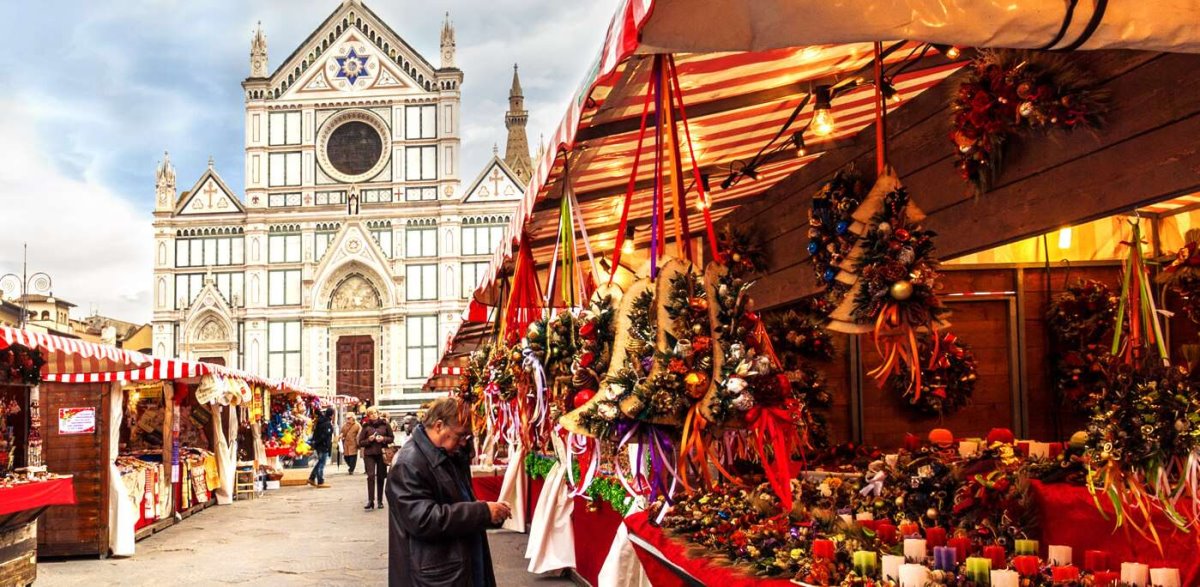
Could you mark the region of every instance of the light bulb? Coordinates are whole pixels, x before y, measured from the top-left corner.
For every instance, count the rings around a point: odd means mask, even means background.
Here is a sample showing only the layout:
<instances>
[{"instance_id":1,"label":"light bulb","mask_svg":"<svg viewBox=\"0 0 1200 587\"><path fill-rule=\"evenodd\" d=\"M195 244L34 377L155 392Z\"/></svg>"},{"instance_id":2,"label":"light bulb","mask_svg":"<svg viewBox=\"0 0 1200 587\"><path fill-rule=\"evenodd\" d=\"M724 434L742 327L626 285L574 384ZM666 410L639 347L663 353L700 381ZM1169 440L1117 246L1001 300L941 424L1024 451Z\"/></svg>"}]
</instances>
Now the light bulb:
<instances>
[{"instance_id":1,"label":"light bulb","mask_svg":"<svg viewBox=\"0 0 1200 587\"><path fill-rule=\"evenodd\" d=\"M1058 248L1063 250L1071 248L1072 238L1072 229L1069 227L1065 227L1060 229L1058 237Z\"/></svg>"},{"instance_id":2,"label":"light bulb","mask_svg":"<svg viewBox=\"0 0 1200 587\"><path fill-rule=\"evenodd\" d=\"M808 155L808 151L806 147L798 147L795 152L797 158L803 158Z\"/></svg>"},{"instance_id":3,"label":"light bulb","mask_svg":"<svg viewBox=\"0 0 1200 587\"><path fill-rule=\"evenodd\" d=\"M945 53L946 57L953 60L958 59L961 55L961 50L955 46L951 46Z\"/></svg>"},{"instance_id":4,"label":"light bulb","mask_svg":"<svg viewBox=\"0 0 1200 587\"><path fill-rule=\"evenodd\" d=\"M627 238L624 242L622 246L622 254L629 255L633 255L635 248L634 243L631 239Z\"/></svg>"},{"instance_id":5,"label":"light bulb","mask_svg":"<svg viewBox=\"0 0 1200 587\"><path fill-rule=\"evenodd\" d=\"M811 128L814 134L821 136L829 136L834 132L836 121L830 109L828 108L822 108L814 111Z\"/></svg>"}]
</instances>

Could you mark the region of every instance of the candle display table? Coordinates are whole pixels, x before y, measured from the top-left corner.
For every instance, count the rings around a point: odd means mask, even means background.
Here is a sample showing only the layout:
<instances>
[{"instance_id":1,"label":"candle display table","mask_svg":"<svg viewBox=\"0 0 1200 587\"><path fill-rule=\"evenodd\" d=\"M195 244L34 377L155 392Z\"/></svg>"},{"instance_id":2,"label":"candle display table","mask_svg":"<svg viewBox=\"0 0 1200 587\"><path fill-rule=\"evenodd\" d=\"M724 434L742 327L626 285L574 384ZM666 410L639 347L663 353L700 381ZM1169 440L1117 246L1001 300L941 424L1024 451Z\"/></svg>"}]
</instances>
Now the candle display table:
<instances>
[{"instance_id":1,"label":"candle display table","mask_svg":"<svg viewBox=\"0 0 1200 587\"><path fill-rule=\"evenodd\" d=\"M44 481L26 483L9 487L0 487L0 558L0 585L30 585L36 580L37 546L37 518L48 507L55 505L70 505L76 503L72 477L63 477Z\"/></svg>"}]
</instances>

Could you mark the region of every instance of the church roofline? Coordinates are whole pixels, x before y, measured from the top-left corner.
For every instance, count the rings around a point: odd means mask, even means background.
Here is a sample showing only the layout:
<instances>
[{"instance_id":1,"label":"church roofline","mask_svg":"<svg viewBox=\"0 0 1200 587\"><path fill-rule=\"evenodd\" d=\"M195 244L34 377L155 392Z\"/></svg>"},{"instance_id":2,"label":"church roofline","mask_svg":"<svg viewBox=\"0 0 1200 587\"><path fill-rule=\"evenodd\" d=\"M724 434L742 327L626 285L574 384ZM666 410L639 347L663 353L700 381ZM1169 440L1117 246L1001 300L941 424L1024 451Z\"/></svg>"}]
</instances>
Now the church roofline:
<instances>
[{"instance_id":1,"label":"church roofline","mask_svg":"<svg viewBox=\"0 0 1200 587\"><path fill-rule=\"evenodd\" d=\"M178 215L182 213L188 199L202 187L207 178L211 176L221 189L231 196L232 201L237 210L228 212L204 212L207 214L218 214L247 213L236 192L229 188L222 178L212 165L211 160L209 165L196 182L191 189L181 192L175 204L173 215Z\"/></svg>"},{"instance_id":2,"label":"church roofline","mask_svg":"<svg viewBox=\"0 0 1200 587\"><path fill-rule=\"evenodd\" d=\"M417 65L425 67L429 72L435 73L440 70L435 67L418 51L393 29L369 7L365 4L360 2L345 2L341 4L304 39L277 67L267 78L246 78L247 81L271 80L272 84L275 83L276 77L282 74L292 61L298 57L304 50L318 38L318 34L332 24L343 13L358 8L375 20L384 32L392 37L413 55Z\"/></svg>"},{"instance_id":3,"label":"church roofline","mask_svg":"<svg viewBox=\"0 0 1200 587\"><path fill-rule=\"evenodd\" d=\"M523 191L528 188L526 183L521 180L507 163L501 158L497 154L493 154L491 158L483 167L480 173L476 178L463 193L465 198L474 192L477 187L486 179L489 171L494 163L498 164L501 170L507 175L509 179Z\"/></svg>"}]
</instances>

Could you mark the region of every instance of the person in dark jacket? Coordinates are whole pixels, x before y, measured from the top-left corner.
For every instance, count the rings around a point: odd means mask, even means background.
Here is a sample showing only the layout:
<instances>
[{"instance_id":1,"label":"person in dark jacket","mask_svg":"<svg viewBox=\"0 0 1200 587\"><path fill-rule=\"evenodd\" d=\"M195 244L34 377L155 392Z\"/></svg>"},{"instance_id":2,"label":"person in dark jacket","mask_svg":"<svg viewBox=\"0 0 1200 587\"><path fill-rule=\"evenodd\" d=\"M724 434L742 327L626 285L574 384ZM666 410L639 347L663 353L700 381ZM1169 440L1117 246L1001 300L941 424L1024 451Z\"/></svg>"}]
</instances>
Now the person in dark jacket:
<instances>
[{"instance_id":1,"label":"person in dark jacket","mask_svg":"<svg viewBox=\"0 0 1200 587\"><path fill-rule=\"evenodd\" d=\"M358 444L362 451L365 471L367 476L368 494L368 502L364 509L368 510L384 507L384 485L387 475L387 470L384 457L384 449L393 442L394 436L386 417L382 416L377 408L371 407L367 411L358 439Z\"/></svg>"},{"instance_id":2,"label":"person in dark jacket","mask_svg":"<svg viewBox=\"0 0 1200 587\"><path fill-rule=\"evenodd\" d=\"M308 479L308 484L315 487L326 488L330 486L325 483L324 473L325 465L330 455L332 449L333 423L334 412L332 407L327 406L319 410L315 423L310 445L316 455L317 460Z\"/></svg>"},{"instance_id":3,"label":"person in dark jacket","mask_svg":"<svg viewBox=\"0 0 1200 587\"><path fill-rule=\"evenodd\" d=\"M390 510L389 537L389 587L490 587L496 585L486 534L488 528L497 527L512 514L507 503L477 501L472 490L470 468L470 430L457 397L444 397L434 401L421 423L415 427L412 437L400 450L397 459L388 476L387 492Z\"/></svg>"}]
</instances>

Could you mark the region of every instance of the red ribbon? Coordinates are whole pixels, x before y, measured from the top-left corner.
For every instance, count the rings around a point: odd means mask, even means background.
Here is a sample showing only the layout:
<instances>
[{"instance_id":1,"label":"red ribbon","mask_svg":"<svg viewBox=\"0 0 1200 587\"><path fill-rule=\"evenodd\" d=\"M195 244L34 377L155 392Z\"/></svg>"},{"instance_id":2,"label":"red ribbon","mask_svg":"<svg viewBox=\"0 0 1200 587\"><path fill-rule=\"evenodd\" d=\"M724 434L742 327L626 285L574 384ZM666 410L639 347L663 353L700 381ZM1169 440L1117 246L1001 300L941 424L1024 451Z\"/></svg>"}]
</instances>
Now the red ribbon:
<instances>
[{"instance_id":1,"label":"red ribbon","mask_svg":"<svg viewBox=\"0 0 1200 587\"><path fill-rule=\"evenodd\" d=\"M755 450L762 465L768 481L780 500L785 514L793 508L793 495L791 487L791 457L800 441L797 428L792 417L795 406L790 403L783 406L773 407L756 406L749 411L746 418L751 421ZM769 445L772 454L768 455L766 449Z\"/></svg>"}]
</instances>

